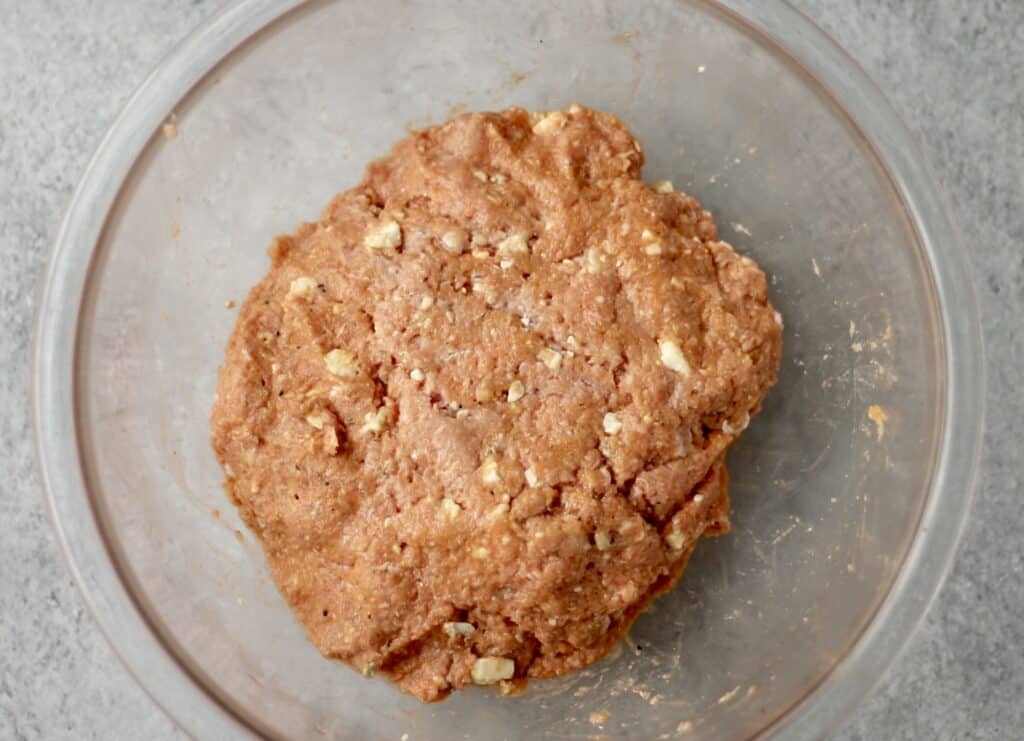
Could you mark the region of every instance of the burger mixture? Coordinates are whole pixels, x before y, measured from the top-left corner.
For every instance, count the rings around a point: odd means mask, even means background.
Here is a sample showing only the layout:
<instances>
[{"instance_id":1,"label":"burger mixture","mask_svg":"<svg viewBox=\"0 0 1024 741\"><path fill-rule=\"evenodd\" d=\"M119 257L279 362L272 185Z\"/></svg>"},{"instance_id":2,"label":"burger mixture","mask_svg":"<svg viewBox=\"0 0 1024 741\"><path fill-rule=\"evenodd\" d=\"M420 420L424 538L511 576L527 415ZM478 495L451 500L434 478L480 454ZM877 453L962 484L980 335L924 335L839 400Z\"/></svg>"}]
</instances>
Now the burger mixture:
<instances>
[{"instance_id":1,"label":"burger mixture","mask_svg":"<svg viewBox=\"0 0 1024 741\"><path fill-rule=\"evenodd\" d=\"M718 238L715 221L696 199L663 182L650 186L641 179L642 147L614 116L574 105L565 111L474 113L412 134L366 170L362 183L332 200L319 220L273 242L271 269L244 301L222 368L212 423L214 447L227 475L226 489L262 545L278 586L319 650L366 673L380 672L423 701L436 700L469 683L519 689L529 678L557 676L602 659L653 597L676 584L700 537L728 530L726 451L751 420L776 377L781 355L781 319L768 300L765 273Z\"/></svg>"}]
</instances>

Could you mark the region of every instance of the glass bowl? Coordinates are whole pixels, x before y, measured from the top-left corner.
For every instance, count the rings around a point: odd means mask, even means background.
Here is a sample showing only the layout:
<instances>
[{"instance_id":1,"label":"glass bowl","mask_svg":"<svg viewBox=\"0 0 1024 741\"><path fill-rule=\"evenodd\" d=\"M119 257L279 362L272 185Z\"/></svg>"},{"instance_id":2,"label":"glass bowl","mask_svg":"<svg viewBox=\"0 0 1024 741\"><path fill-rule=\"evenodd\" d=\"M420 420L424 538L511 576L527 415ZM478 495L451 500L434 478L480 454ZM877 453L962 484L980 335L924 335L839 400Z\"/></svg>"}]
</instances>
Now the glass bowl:
<instances>
[{"instance_id":1,"label":"glass bowl","mask_svg":"<svg viewBox=\"0 0 1024 741\"><path fill-rule=\"evenodd\" d=\"M216 16L183 43L142 85L102 143L68 208L41 299L34 368L38 449L58 535L85 598L116 651L152 697L195 737L566 738L584 735L638 738L818 737L833 728L882 675L925 612L951 561L973 492L982 423L983 365L978 314L967 261L945 202L912 137L861 70L804 17L779 0L600 1L525 8L505 2L312 2L244 0ZM207 441L217 370L236 314L224 305L239 300L269 265L265 250L273 236L317 215L333 194L356 183L365 164L414 127L469 109L563 107L574 102L616 113L645 144L648 180L667 179L699 197L718 219L723 237L764 266L786 325L784 367L763 411L731 454L734 533L702 542L681 585L646 612L611 657L591 668L554 681L536 681L522 697L503 699L477 688L430 707L317 654L271 582L261 552L220 489L222 475Z\"/></svg>"}]
</instances>

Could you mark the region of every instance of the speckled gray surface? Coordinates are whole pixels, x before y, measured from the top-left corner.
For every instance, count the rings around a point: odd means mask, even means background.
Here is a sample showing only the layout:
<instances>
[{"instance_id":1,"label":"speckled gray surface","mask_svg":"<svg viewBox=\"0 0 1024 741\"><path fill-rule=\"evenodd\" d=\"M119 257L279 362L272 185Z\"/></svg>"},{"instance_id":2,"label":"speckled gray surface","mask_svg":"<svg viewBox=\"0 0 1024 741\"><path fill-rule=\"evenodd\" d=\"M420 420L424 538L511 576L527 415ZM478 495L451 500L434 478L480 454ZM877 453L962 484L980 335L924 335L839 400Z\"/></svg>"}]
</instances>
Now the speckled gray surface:
<instances>
[{"instance_id":1,"label":"speckled gray surface","mask_svg":"<svg viewBox=\"0 0 1024 741\"><path fill-rule=\"evenodd\" d=\"M800 0L795 4L824 26L887 88L898 109L921 136L955 204L977 272L989 358L989 411L983 479L967 535L952 575L922 629L882 686L836 739L997 739L1019 737L1024 723L1024 512L1017 455L1024 432L1024 408L1014 382L1024 362L1024 249L1024 84L1024 3L1011 0ZM0 0L0 271L0 445L4 471L0 487L0 738L182 738L121 667L88 615L54 544L33 459L28 401L32 312L37 286L59 217L91 151L131 90L170 47L213 10L216 3L179 0L97 0L82 4L55 0Z\"/></svg>"}]
</instances>

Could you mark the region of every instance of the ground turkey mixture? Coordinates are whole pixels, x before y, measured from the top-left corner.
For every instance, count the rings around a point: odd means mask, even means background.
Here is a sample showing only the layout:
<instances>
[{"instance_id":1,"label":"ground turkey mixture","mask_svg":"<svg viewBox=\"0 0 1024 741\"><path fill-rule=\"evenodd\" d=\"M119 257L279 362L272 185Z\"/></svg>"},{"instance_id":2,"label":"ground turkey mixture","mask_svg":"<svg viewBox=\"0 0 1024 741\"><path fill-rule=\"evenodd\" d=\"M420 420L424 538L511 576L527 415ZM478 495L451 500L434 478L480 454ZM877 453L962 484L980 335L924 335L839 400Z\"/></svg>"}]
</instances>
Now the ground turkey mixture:
<instances>
[{"instance_id":1,"label":"ground turkey mixture","mask_svg":"<svg viewBox=\"0 0 1024 741\"><path fill-rule=\"evenodd\" d=\"M276 582L319 650L366 673L380 672L423 701L436 700L467 684L499 684L507 693L531 678L557 676L603 657L651 599L677 582L700 536L729 528L724 453L748 423L775 379L781 352L781 319L767 300L765 274L717 237L715 222L696 200L664 182L651 186L641 180L642 149L617 118L574 105L565 111L540 114L517 109L469 115L412 134L368 168L362 183L334 198L321 217L271 246L272 268L246 299L227 350L213 416L213 445L227 475L226 488L264 548Z\"/></svg>"}]
</instances>

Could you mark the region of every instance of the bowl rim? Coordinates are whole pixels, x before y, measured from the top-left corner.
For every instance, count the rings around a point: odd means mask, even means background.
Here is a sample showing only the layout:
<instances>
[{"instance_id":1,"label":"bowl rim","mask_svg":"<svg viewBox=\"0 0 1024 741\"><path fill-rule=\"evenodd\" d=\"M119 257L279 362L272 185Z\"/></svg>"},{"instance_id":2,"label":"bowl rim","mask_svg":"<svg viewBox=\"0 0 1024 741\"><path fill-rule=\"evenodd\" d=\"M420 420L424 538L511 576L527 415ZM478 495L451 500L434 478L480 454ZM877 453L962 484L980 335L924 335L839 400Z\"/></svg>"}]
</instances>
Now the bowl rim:
<instances>
[{"instance_id":1,"label":"bowl rim","mask_svg":"<svg viewBox=\"0 0 1024 741\"><path fill-rule=\"evenodd\" d=\"M931 485L915 534L897 574L872 618L844 656L798 701L776 718L760 735L817 739L843 722L890 668L918 628L952 566L977 484L985 416L985 360L979 308L972 268L949 202L918 141L875 82L828 34L786 0L701 0L763 36L818 82L870 145L904 203L927 259L939 307L945 364L944 426ZM77 186L55 238L37 302L33 353L32 398L36 453L51 519L63 556L91 614L120 660L153 701L185 731L196 738L257 738L257 732L199 683L163 644L123 580L100 526L83 475L77 432L74 364L82 303L96 246L110 211L141 151L181 98L216 65L248 39L309 0L234 0L181 41L140 85L105 134Z\"/></svg>"}]
</instances>

